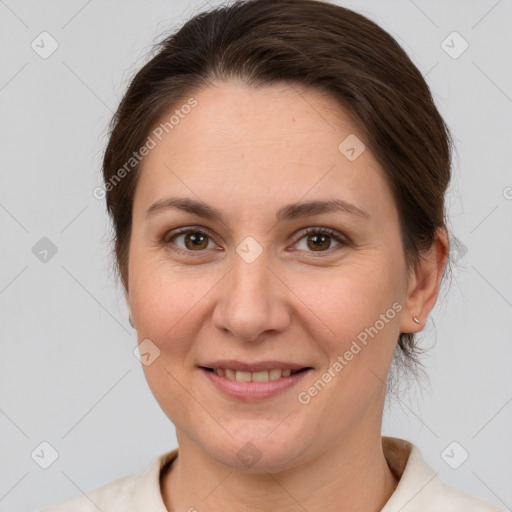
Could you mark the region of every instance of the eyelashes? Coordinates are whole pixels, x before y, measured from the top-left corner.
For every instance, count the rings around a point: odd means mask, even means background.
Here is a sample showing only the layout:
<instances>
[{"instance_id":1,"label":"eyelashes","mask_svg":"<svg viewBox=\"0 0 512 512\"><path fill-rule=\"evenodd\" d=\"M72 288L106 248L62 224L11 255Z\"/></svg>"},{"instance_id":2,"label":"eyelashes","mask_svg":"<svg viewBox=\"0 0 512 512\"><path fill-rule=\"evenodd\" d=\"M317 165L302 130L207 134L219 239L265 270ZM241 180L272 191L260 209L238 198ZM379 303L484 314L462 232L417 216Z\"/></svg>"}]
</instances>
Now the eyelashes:
<instances>
[{"instance_id":1,"label":"eyelashes","mask_svg":"<svg viewBox=\"0 0 512 512\"><path fill-rule=\"evenodd\" d=\"M201 227L187 227L171 231L164 236L161 241L161 245L177 253L193 257L200 257L205 255L209 249L217 250L213 235L208 229ZM300 232L296 239L294 246L298 245L302 240L306 239L306 249L299 249L301 252L310 253L314 256L332 255L335 252L351 244L350 240L340 233L332 229L325 227L310 227ZM182 236L185 247L180 247L174 242ZM319 251L312 249L310 250L307 244L311 240L313 240L313 247L318 247ZM186 242L190 242L195 249L186 248ZM328 247L326 250L322 249L322 244L327 243ZM331 240L333 240L338 244L333 249ZM298 249L293 249L294 252Z\"/></svg>"}]
</instances>

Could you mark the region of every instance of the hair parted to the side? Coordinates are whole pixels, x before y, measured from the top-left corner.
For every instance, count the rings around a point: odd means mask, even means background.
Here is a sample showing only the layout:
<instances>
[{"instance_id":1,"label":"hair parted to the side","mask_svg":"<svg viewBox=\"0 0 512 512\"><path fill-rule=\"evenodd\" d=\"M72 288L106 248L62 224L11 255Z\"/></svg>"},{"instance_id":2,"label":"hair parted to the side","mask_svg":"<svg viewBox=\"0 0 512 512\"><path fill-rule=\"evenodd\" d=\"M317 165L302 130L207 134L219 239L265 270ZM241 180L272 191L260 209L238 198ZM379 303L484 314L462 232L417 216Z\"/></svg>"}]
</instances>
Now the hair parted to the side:
<instances>
[{"instance_id":1,"label":"hair parted to the side","mask_svg":"<svg viewBox=\"0 0 512 512\"><path fill-rule=\"evenodd\" d=\"M432 245L437 227L446 229L445 195L450 181L452 137L435 105L429 89L421 73L393 37L368 18L344 7L319 0L242 0L201 13L189 20L178 30L155 45L156 55L135 74L110 124L109 139L103 162L103 176L106 187L106 204L113 223L116 269L124 287L128 288L128 263L133 201L140 164L136 165L113 185L112 178L144 143L162 114L185 103L197 91L216 81L235 79L257 88L280 82L322 90L352 117L366 145L384 170L399 212L404 256L409 269L418 263L423 251ZM401 333L393 363L417 376L421 365L420 352L412 333Z\"/></svg>"}]
</instances>

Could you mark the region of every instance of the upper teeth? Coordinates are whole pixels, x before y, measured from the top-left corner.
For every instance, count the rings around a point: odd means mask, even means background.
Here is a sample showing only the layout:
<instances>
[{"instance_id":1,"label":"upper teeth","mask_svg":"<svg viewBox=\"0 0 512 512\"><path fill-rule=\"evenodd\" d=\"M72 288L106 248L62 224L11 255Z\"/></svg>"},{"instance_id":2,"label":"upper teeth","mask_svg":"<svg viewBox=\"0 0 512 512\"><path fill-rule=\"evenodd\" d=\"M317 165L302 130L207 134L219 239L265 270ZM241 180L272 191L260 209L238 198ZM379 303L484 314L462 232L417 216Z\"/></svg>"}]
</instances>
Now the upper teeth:
<instances>
[{"instance_id":1,"label":"upper teeth","mask_svg":"<svg viewBox=\"0 0 512 512\"><path fill-rule=\"evenodd\" d=\"M271 380L276 380L282 377L288 377L291 373L291 369L272 369L269 371L248 372L248 371L237 371L229 369L215 369L214 371L217 375L226 377L230 379L245 382L253 381L258 382L265 382Z\"/></svg>"}]
</instances>

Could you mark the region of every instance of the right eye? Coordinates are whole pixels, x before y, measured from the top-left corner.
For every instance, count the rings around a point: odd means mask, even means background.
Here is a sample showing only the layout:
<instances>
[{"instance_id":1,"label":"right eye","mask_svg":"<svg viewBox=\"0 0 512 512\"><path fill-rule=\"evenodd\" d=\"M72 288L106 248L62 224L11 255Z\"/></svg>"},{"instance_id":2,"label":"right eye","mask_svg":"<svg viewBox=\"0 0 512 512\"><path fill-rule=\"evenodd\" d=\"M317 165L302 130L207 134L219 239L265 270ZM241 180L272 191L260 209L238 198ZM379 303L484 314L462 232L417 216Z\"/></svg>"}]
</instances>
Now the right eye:
<instances>
[{"instance_id":1,"label":"right eye","mask_svg":"<svg viewBox=\"0 0 512 512\"><path fill-rule=\"evenodd\" d=\"M170 246L172 250L177 250L178 252L191 254L192 253L204 252L203 250L208 248L208 242L211 242L215 246L208 233L198 228L180 228L180 229L167 233L162 241L165 246ZM181 246L175 241L182 239L183 246Z\"/></svg>"}]
</instances>

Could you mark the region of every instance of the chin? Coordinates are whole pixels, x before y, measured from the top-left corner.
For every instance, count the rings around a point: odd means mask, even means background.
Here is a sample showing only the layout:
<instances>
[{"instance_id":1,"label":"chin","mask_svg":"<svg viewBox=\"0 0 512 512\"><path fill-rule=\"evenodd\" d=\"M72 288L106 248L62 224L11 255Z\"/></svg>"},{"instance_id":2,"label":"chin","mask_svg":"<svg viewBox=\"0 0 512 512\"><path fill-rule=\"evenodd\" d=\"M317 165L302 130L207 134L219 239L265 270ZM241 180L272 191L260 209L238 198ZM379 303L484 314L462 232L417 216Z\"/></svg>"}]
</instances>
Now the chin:
<instances>
[{"instance_id":1,"label":"chin","mask_svg":"<svg viewBox=\"0 0 512 512\"><path fill-rule=\"evenodd\" d=\"M266 429L265 435L249 435L247 431L241 436L232 438L227 435L214 444L211 443L212 439L208 439L210 444L199 443L204 451L217 462L223 464L233 470L249 474L266 473L276 473L287 470L297 465L300 455L297 451L297 446L303 446L303 442L295 440L290 436L285 437L273 436L272 441L267 438L269 430Z\"/></svg>"}]
</instances>

